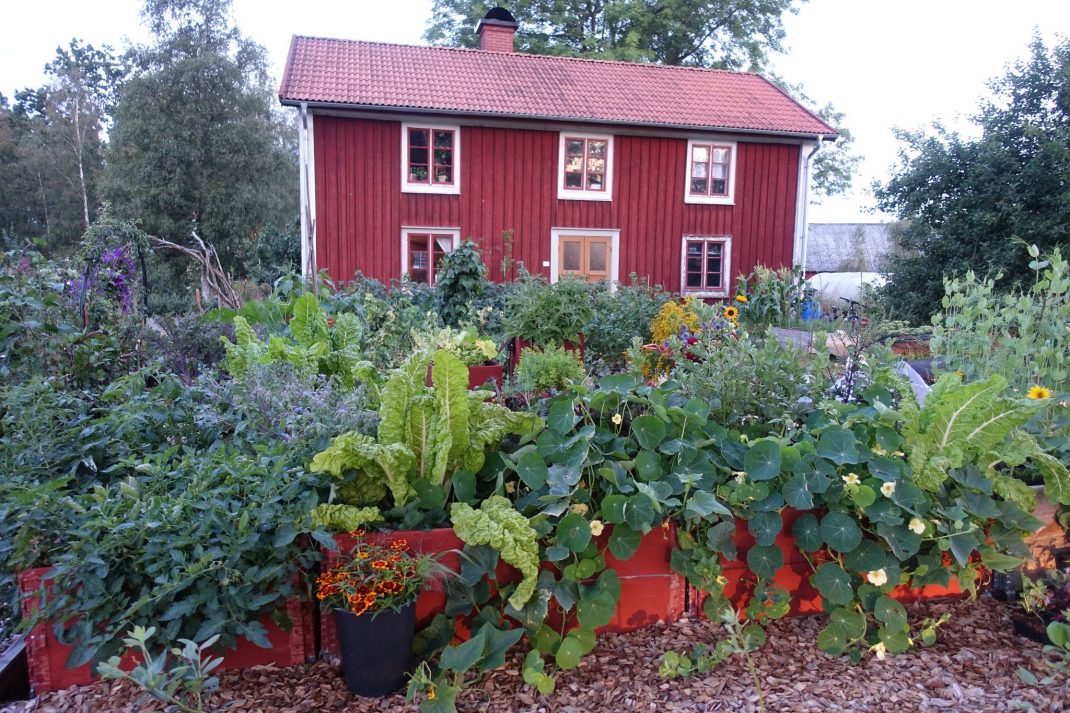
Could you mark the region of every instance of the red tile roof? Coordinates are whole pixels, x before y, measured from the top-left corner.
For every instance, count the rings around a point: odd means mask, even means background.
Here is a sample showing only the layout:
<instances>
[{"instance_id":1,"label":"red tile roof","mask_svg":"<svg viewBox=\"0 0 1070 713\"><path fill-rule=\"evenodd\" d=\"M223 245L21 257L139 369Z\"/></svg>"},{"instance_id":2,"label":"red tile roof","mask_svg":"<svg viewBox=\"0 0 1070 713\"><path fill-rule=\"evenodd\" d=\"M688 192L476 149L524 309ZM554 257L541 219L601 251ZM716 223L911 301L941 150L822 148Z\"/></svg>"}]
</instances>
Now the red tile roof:
<instances>
[{"instance_id":1,"label":"red tile roof","mask_svg":"<svg viewBox=\"0 0 1070 713\"><path fill-rule=\"evenodd\" d=\"M678 127L763 133L835 137L836 131L758 74L681 67L452 48L402 45L294 36L279 92L283 104L334 105L456 114L530 118L604 124Z\"/></svg>"}]
</instances>

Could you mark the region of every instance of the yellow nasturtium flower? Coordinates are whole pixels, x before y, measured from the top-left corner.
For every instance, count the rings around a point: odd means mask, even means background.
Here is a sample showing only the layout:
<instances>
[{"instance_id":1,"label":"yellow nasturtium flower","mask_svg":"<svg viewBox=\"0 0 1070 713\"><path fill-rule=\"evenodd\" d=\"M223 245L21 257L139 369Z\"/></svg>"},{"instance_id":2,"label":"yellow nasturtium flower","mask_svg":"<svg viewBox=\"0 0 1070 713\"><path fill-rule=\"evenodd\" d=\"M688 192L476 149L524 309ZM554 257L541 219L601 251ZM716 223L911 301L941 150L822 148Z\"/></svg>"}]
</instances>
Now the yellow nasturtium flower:
<instances>
[{"instance_id":1,"label":"yellow nasturtium flower","mask_svg":"<svg viewBox=\"0 0 1070 713\"><path fill-rule=\"evenodd\" d=\"M599 520L592 520L590 523L590 531L593 536L597 536L601 535L604 529L604 524Z\"/></svg>"},{"instance_id":2,"label":"yellow nasturtium flower","mask_svg":"<svg viewBox=\"0 0 1070 713\"><path fill-rule=\"evenodd\" d=\"M924 533L926 528L924 522L919 518L916 517L911 519L908 525L909 529L916 534L920 535Z\"/></svg>"},{"instance_id":3,"label":"yellow nasturtium flower","mask_svg":"<svg viewBox=\"0 0 1070 713\"><path fill-rule=\"evenodd\" d=\"M882 494L887 497L891 497L894 493L897 485L893 482L886 482L879 488Z\"/></svg>"},{"instance_id":4,"label":"yellow nasturtium flower","mask_svg":"<svg viewBox=\"0 0 1070 713\"><path fill-rule=\"evenodd\" d=\"M616 413L611 418L612 422L616 425L620 425L624 419L620 413Z\"/></svg>"},{"instance_id":5,"label":"yellow nasturtium flower","mask_svg":"<svg viewBox=\"0 0 1070 713\"><path fill-rule=\"evenodd\" d=\"M844 476L841 476L845 484L850 485L857 485L861 482L859 476L855 473L851 472Z\"/></svg>"},{"instance_id":6,"label":"yellow nasturtium flower","mask_svg":"<svg viewBox=\"0 0 1070 713\"><path fill-rule=\"evenodd\" d=\"M875 586L880 587L887 583L888 579L886 571L882 568L877 570L867 572L866 579Z\"/></svg>"}]
</instances>

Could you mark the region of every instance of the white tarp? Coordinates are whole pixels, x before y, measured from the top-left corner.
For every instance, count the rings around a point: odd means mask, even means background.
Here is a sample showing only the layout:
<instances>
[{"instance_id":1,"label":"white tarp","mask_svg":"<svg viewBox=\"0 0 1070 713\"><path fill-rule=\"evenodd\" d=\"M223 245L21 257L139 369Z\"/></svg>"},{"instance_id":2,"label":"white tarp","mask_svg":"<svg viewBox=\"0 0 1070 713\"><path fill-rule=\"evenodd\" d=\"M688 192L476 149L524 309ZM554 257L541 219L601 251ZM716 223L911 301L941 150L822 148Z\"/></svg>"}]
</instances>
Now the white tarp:
<instances>
[{"instance_id":1,"label":"white tarp","mask_svg":"<svg viewBox=\"0 0 1070 713\"><path fill-rule=\"evenodd\" d=\"M870 284L876 287L883 286L887 280L879 273L873 272L829 272L814 274L808 281L810 285L816 292L815 299L826 306L843 306L839 298L844 298L856 301L861 301L862 285Z\"/></svg>"}]
</instances>

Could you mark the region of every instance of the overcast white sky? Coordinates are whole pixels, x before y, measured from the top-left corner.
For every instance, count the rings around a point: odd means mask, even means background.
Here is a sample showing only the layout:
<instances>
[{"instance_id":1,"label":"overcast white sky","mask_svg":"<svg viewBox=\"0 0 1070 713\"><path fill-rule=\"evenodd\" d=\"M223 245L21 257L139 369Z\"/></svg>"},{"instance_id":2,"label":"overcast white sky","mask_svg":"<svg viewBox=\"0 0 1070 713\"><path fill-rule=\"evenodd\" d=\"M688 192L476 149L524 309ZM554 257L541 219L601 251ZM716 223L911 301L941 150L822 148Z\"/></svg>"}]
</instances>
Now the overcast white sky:
<instances>
[{"instance_id":1,"label":"overcast white sky","mask_svg":"<svg viewBox=\"0 0 1070 713\"><path fill-rule=\"evenodd\" d=\"M787 19L786 53L774 61L775 70L790 81L801 82L815 100L830 101L847 114L847 124L856 137L856 149L865 158L851 194L816 205L810 215L813 222L878 221L882 216L867 212L873 203L868 190L874 180L884 180L895 161L898 145L892 133L894 127L915 129L939 119L953 126L974 111L989 79L1001 74L1007 64L1024 55L1035 27L1048 40L1070 33L1070 3L1066 0L1018 0L1012 4L994 0L813 0ZM0 33L0 92L10 97L16 89L39 84L56 47L76 36L90 43L119 46L146 38L139 19L140 0L38 0L34 2L5 2ZM418 44L430 11L431 0L290 0L235 0L235 18L242 31L267 47L277 74L281 72L292 33Z\"/></svg>"}]
</instances>

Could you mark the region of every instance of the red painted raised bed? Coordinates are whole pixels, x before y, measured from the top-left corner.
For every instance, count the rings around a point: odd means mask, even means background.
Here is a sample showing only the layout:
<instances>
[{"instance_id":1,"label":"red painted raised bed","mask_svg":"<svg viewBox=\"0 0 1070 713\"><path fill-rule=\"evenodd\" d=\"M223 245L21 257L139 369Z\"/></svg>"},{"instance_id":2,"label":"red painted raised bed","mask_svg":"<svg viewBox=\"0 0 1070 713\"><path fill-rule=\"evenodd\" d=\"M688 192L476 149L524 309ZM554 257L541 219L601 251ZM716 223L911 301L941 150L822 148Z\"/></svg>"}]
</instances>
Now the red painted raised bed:
<instances>
[{"instance_id":1,"label":"red painted raised bed","mask_svg":"<svg viewBox=\"0 0 1070 713\"><path fill-rule=\"evenodd\" d=\"M315 628L311 603L289 598L286 603L286 612L292 623L290 631L283 630L267 616L262 621L272 648L264 649L240 637L236 649L223 649L220 670L237 670L263 665L291 666L303 664L315 658ZM57 641L50 622L41 622L26 636L26 645L30 682L34 694L39 695L77 685L87 685L98 678L90 672L88 664L71 669L66 668L66 662L72 648ZM18 583L22 597L21 606L24 617L30 617L37 607L39 586L50 568L37 568L18 573ZM133 668L134 662L128 657L123 663L124 668Z\"/></svg>"},{"instance_id":2,"label":"red painted raised bed","mask_svg":"<svg viewBox=\"0 0 1070 713\"><path fill-rule=\"evenodd\" d=\"M479 389L489 382L493 382L499 393L503 389L504 367L499 364L488 364L468 367L468 390L474 390ZM426 386L432 386L432 365L429 364L426 379Z\"/></svg>"},{"instance_id":3,"label":"red painted raised bed","mask_svg":"<svg viewBox=\"0 0 1070 713\"><path fill-rule=\"evenodd\" d=\"M515 373L518 364L523 350L528 349L540 350L540 347L532 344L521 338L514 338L513 349L509 356L509 367L510 373ZM566 351L571 352L577 356L582 363L585 355L585 339L584 334L580 333L578 343L565 341L563 346Z\"/></svg>"}]
</instances>

